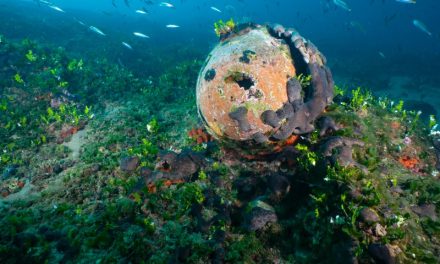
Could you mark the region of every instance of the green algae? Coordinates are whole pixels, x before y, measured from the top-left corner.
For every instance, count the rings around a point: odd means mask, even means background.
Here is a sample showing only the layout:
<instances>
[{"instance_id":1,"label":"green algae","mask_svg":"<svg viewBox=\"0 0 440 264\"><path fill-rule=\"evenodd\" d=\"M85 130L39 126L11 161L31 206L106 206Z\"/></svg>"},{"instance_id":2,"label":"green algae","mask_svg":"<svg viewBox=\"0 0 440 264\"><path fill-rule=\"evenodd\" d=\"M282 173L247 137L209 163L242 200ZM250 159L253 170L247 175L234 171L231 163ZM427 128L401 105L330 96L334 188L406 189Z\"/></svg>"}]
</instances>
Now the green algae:
<instances>
[{"instance_id":1,"label":"green algae","mask_svg":"<svg viewBox=\"0 0 440 264\"><path fill-rule=\"evenodd\" d=\"M142 167L153 169L159 150L173 148L177 150L198 145L188 139L185 132L198 124L194 94L187 92L193 88L201 61L185 61L150 79L138 78L127 70L104 60L92 62L82 58L72 58L60 49L42 50L37 44L26 41L20 44L8 43L9 49L17 53L17 60L25 59L29 49L37 59L30 64L17 63L27 88L14 86L13 73L0 80L9 93L1 98L1 139L2 159L1 170L12 164L19 165L18 174L8 184L27 179L32 182L40 196L12 201L5 200L0 209L0 258L10 262L19 259L26 262L107 262L162 263L176 260L181 251L188 263L209 262L215 249L217 232L224 231L228 234L224 242L225 260L232 263L267 262L276 259L286 262L311 263L326 259L336 263L341 252L349 251L362 262L371 262L367 247L373 242L393 245L403 251L396 256L400 262L438 262L439 221L416 215L410 206L433 203L438 213L440 187L438 176L433 177L433 154L427 132L431 128L420 121L417 113L405 111L404 104L392 105L390 100L374 98L368 91L354 90L349 101L331 105L325 115L333 118L342 128L333 135L357 138L366 143L365 148L354 148L354 159L368 168L368 175L358 168L327 164L319 151L320 131L315 131L295 147L300 153L293 168L285 164L280 165L294 178L291 193L273 207L279 216L279 222L259 232L249 232L233 222L221 221L211 226L207 232L197 230L198 220L191 212L194 206L204 205L204 217L209 220L221 214L206 204L210 191L218 196L222 204L231 205L242 203L243 209L253 202L242 199L234 184L237 179L253 177L264 182L267 171L257 169L253 161L242 161L231 164L224 161L225 154L218 147L205 155L213 161L190 181L167 186L163 180L155 183L156 191L152 192L144 183L139 168L132 172L121 172L118 161L123 157L131 154L140 158ZM56 134L50 130L59 131L66 123L86 126L85 144L77 152L73 162L66 147L56 142ZM49 107L49 98L28 99L48 93L59 93L63 88L60 82L67 82L71 92L78 93L82 99L69 101L56 109ZM359 218L363 208L370 208L379 214L379 223L386 231L386 235L374 236ZM405 169L398 160L409 148L417 152L424 167L418 172ZM221 189L213 182L216 177L225 183ZM402 140L409 135L412 139L411 145L405 145ZM95 79L96 72L102 72L103 78ZM267 195L256 190L254 196ZM20 193L20 187L10 191ZM62 168L61 173L54 169L58 166Z\"/></svg>"}]
</instances>

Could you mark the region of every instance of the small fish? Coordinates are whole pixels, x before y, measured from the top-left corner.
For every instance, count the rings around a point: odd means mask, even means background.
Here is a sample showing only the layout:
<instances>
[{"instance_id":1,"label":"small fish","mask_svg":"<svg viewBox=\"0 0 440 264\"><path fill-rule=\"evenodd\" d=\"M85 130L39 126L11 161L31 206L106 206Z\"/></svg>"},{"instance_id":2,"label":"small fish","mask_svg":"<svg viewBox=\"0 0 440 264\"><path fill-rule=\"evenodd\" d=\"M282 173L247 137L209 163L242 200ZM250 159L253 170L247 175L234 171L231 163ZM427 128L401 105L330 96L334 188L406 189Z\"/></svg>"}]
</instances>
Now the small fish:
<instances>
[{"instance_id":1,"label":"small fish","mask_svg":"<svg viewBox=\"0 0 440 264\"><path fill-rule=\"evenodd\" d=\"M65 13L65 11L59 7L53 5L49 5L49 7L59 12Z\"/></svg>"},{"instance_id":2,"label":"small fish","mask_svg":"<svg viewBox=\"0 0 440 264\"><path fill-rule=\"evenodd\" d=\"M396 0L396 2L404 3L411 4L416 4L416 0Z\"/></svg>"},{"instance_id":3,"label":"small fish","mask_svg":"<svg viewBox=\"0 0 440 264\"><path fill-rule=\"evenodd\" d=\"M143 10L137 10L134 12L145 15L148 14L148 13Z\"/></svg>"},{"instance_id":4,"label":"small fish","mask_svg":"<svg viewBox=\"0 0 440 264\"><path fill-rule=\"evenodd\" d=\"M386 58L383 52L380 51L377 53L381 56L379 57Z\"/></svg>"},{"instance_id":5,"label":"small fish","mask_svg":"<svg viewBox=\"0 0 440 264\"><path fill-rule=\"evenodd\" d=\"M133 50L132 46L125 42L122 42L122 45L131 50Z\"/></svg>"},{"instance_id":6,"label":"small fish","mask_svg":"<svg viewBox=\"0 0 440 264\"><path fill-rule=\"evenodd\" d=\"M142 33L138 32L134 32L133 34L138 37L145 38L150 38L150 37Z\"/></svg>"},{"instance_id":7,"label":"small fish","mask_svg":"<svg viewBox=\"0 0 440 264\"><path fill-rule=\"evenodd\" d=\"M175 6L170 3L166 2L161 2L159 6L171 8L175 8L173 7Z\"/></svg>"},{"instance_id":8,"label":"small fish","mask_svg":"<svg viewBox=\"0 0 440 264\"><path fill-rule=\"evenodd\" d=\"M430 36L432 36L432 34L428 29L426 25L422 22L416 19L413 20L413 25L416 26L416 27Z\"/></svg>"},{"instance_id":9,"label":"small fish","mask_svg":"<svg viewBox=\"0 0 440 264\"><path fill-rule=\"evenodd\" d=\"M333 0L333 3L337 6L345 10L350 12L351 10L347 4L348 3L343 2L345 1L339 0Z\"/></svg>"},{"instance_id":10,"label":"small fish","mask_svg":"<svg viewBox=\"0 0 440 264\"><path fill-rule=\"evenodd\" d=\"M351 21L350 20L349 25L351 28L356 29L365 34L366 34L366 31L362 25L362 24L356 21Z\"/></svg>"},{"instance_id":11,"label":"small fish","mask_svg":"<svg viewBox=\"0 0 440 264\"><path fill-rule=\"evenodd\" d=\"M181 26L173 24L170 24L165 26L168 28L178 28Z\"/></svg>"},{"instance_id":12,"label":"small fish","mask_svg":"<svg viewBox=\"0 0 440 264\"><path fill-rule=\"evenodd\" d=\"M72 18L80 24L80 25L85 26L86 26L86 24L80 20L75 17Z\"/></svg>"},{"instance_id":13,"label":"small fish","mask_svg":"<svg viewBox=\"0 0 440 264\"><path fill-rule=\"evenodd\" d=\"M51 5L53 4L48 1L42 0L37 1L40 3L42 3L47 5Z\"/></svg>"},{"instance_id":14,"label":"small fish","mask_svg":"<svg viewBox=\"0 0 440 264\"><path fill-rule=\"evenodd\" d=\"M99 29L93 26L90 26L89 29L94 32L100 35L105 36L107 35L104 33Z\"/></svg>"},{"instance_id":15,"label":"small fish","mask_svg":"<svg viewBox=\"0 0 440 264\"><path fill-rule=\"evenodd\" d=\"M210 7L210 8L215 11L221 13L223 12L219 9L213 6Z\"/></svg>"}]
</instances>

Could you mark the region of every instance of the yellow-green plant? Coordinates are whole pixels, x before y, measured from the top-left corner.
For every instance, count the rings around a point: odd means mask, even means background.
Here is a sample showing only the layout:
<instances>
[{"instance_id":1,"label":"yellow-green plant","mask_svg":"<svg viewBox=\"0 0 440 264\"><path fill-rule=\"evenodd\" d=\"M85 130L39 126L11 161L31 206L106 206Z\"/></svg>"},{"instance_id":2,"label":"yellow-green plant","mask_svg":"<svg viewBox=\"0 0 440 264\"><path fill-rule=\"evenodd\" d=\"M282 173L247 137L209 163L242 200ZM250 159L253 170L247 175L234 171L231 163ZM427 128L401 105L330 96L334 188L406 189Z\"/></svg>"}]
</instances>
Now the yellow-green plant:
<instances>
[{"instance_id":1,"label":"yellow-green plant","mask_svg":"<svg viewBox=\"0 0 440 264\"><path fill-rule=\"evenodd\" d=\"M434 128L434 125L435 127L437 123L437 119L436 121L435 115L430 115L429 118L429 128L432 129Z\"/></svg>"},{"instance_id":2,"label":"yellow-green plant","mask_svg":"<svg viewBox=\"0 0 440 264\"><path fill-rule=\"evenodd\" d=\"M62 81L59 83L59 87L64 88L68 87L69 83L66 81Z\"/></svg>"},{"instance_id":3,"label":"yellow-green plant","mask_svg":"<svg viewBox=\"0 0 440 264\"><path fill-rule=\"evenodd\" d=\"M352 90L352 98L350 104L353 110L357 111L360 110L364 110L367 108L369 101L370 103L372 99L372 95L371 92L367 91L362 91L360 87L356 88L358 89Z\"/></svg>"},{"instance_id":4,"label":"yellow-green plant","mask_svg":"<svg viewBox=\"0 0 440 264\"><path fill-rule=\"evenodd\" d=\"M18 83L20 84L24 84L24 81L19 73L16 73L14 76L14 80Z\"/></svg>"},{"instance_id":5,"label":"yellow-green plant","mask_svg":"<svg viewBox=\"0 0 440 264\"><path fill-rule=\"evenodd\" d=\"M68 70L71 71L78 70L82 70L83 68L84 63L82 59L81 58L78 62L76 59L74 59L70 61L67 67Z\"/></svg>"},{"instance_id":6,"label":"yellow-green plant","mask_svg":"<svg viewBox=\"0 0 440 264\"><path fill-rule=\"evenodd\" d=\"M80 116L78 115L77 110L76 108L72 108L69 114L70 114L72 121L71 121L74 125L78 125L80 120Z\"/></svg>"},{"instance_id":7,"label":"yellow-green plant","mask_svg":"<svg viewBox=\"0 0 440 264\"><path fill-rule=\"evenodd\" d=\"M156 118L153 118L147 125L147 131L154 134L158 132L159 128L159 126L158 122Z\"/></svg>"},{"instance_id":8,"label":"yellow-green plant","mask_svg":"<svg viewBox=\"0 0 440 264\"><path fill-rule=\"evenodd\" d=\"M402 112L403 110L404 101L402 100L400 100L399 103L394 106L393 109L394 112Z\"/></svg>"},{"instance_id":9,"label":"yellow-green plant","mask_svg":"<svg viewBox=\"0 0 440 264\"><path fill-rule=\"evenodd\" d=\"M156 145L148 139L146 138L142 138L141 140L141 144L132 148L129 148L128 151L129 155L135 155L143 157L151 157L157 154L158 153L158 149Z\"/></svg>"},{"instance_id":10,"label":"yellow-green plant","mask_svg":"<svg viewBox=\"0 0 440 264\"><path fill-rule=\"evenodd\" d=\"M335 96L339 95L344 96L345 92L345 90L340 87L336 85L334 85L334 94Z\"/></svg>"},{"instance_id":11,"label":"yellow-green plant","mask_svg":"<svg viewBox=\"0 0 440 264\"><path fill-rule=\"evenodd\" d=\"M301 86L301 87L305 88L303 87L307 87L311 84L312 78L312 76L310 75L305 75L302 73L300 74L296 77L299 82L300 82Z\"/></svg>"},{"instance_id":12,"label":"yellow-green plant","mask_svg":"<svg viewBox=\"0 0 440 264\"><path fill-rule=\"evenodd\" d=\"M299 163L300 166L307 171L309 171L311 167L315 167L318 160L318 158L317 154L309 149L308 146L302 144L298 144L294 147L300 152L300 155L297 159Z\"/></svg>"},{"instance_id":13,"label":"yellow-green plant","mask_svg":"<svg viewBox=\"0 0 440 264\"><path fill-rule=\"evenodd\" d=\"M227 34L235 30L236 25L233 19L231 17L231 19L225 22L222 20L220 20L214 23L214 29L217 36L220 37Z\"/></svg>"},{"instance_id":14,"label":"yellow-green plant","mask_svg":"<svg viewBox=\"0 0 440 264\"><path fill-rule=\"evenodd\" d=\"M19 123L21 127L25 127L27 124L27 118L28 117L25 116L21 117Z\"/></svg>"},{"instance_id":15,"label":"yellow-green plant","mask_svg":"<svg viewBox=\"0 0 440 264\"><path fill-rule=\"evenodd\" d=\"M4 98L0 103L0 110L2 111L6 111L8 108L8 104L6 100Z\"/></svg>"},{"instance_id":16,"label":"yellow-green plant","mask_svg":"<svg viewBox=\"0 0 440 264\"><path fill-rule=\"evenodd\" d=\"M37 60L37 56L33 54L33 51L32 50L28 50L27 55L26 53L26 58L29 60L27 61L34 62Z\"/></svg>"},{"instance_id":17,"label":"yellow-green plant","mask_svg":"<svg viewBox=\"0 0 440 264\"><path fill-rule=\"evenodd\" d=\"M91 110L92 109L91 105L89 108L89 106L85 106L84 113L89 119L93 118L94 115L93 114Z\"/></svg>"}]
</instances>

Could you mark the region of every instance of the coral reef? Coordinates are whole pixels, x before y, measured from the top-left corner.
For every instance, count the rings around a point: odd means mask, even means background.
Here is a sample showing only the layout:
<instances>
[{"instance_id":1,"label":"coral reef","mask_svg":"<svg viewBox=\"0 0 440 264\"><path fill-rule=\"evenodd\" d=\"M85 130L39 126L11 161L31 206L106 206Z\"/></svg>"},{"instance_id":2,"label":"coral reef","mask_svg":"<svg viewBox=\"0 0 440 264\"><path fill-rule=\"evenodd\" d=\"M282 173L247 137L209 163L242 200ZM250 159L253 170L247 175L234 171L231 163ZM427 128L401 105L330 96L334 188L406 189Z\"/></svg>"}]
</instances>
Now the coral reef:
<instances>
[{"instance_id":1,"label":"coral reef","mask_svg":"<svg viewBox=\"0 0 440 264\"><path fill-rule=\"evenodd\" d=\"M399 158L399 162L406 168L409 169L415 169L420 162L418 158L414 157L415 158L412 158L408 156L403 156Z\"/></svg>"},{"instance_id":2,"label":"coral reef","mask_svg":"<svg viewBox=\"0 0 440 264\"><path fill-rule=\"evenodd\" d=\"M188 136L198 144L207 143L213 141L213 139L211 135L210 135L205 131L201 128L194 128L189 131L188 132Z\"/></svg>"}]
</instances>

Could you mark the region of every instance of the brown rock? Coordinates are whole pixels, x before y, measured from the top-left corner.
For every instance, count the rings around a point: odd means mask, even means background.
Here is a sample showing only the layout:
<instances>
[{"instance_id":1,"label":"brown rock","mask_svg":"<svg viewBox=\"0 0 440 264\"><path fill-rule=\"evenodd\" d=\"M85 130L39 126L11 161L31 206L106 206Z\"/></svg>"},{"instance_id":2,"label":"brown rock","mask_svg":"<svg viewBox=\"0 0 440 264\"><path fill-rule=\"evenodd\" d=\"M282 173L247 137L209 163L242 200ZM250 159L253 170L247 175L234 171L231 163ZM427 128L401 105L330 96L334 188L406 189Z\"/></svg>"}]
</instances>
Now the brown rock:
<instances>
[{"instance_id":1,"label":"brown rock","mask_svg":"<svg viewBox=\"0 0 440 264\"><path fill-rule=\"evenodd\" d=\"M140 163L140 161L139 157L135 156L131 157L126 157L121 159L120 166L121 170L125 172L132 172L136 170Z\"/></svg>"},{"instance_id":2,"label":"brown rock","mask_svg":"<svg viewBox=\"0 0 440 264\"><path fill-rule=\"evenodd\" d=\"M281 200L285 195L289 193L290 189L290 185L289 181L285 176L278 174L273 174L275 175L270 175L268 178L268 183L269 187L273 194L273 198L276 200Z\"/></svg>"},{"instance_id":3,"label":"brown rock","mask_svg":"<svg viewBox=\"0 0 440 264\"><path fill-rule=\"evenodd\" d=\"M377 243L369 244L368 251L371 256L376 262L376 263L387 264L392 264L396 263L396 257L393 248L389 245L384 245Z\"/></svg>"},{"instance_id":4,"label":"brown rock","mask_svg":"<svg viewBox=\"0 0 440 264\"><path fill-rule=\"evenodd\" d=\"M155 170L150 177L145 178L147 184L153 183L155 180L164 179L174 181L183 181L187 180L204 166L206 162L201 154L196 153L191 151L185 151L178 153L165 151L158 154L158 162L156 163Z\"/></svg>"},{"instance_id":5,"label":"brown rock","mask_svg":"<svg viewBox=\"0 0 440 264\"><path fill-rule=\"evenodd\" d=\"M367 224L372 224L376 223L380 221L380 217L379 216L373 209L367 208L363 208L360 213L360 217L361 221Z\"/></svg>"},{"instance_id":6,"label":"brown rock","mask_svg":"<svg viewBox=\"0 0 440 264\"><path fill-rule=\"evenodd\" d=\"M414 206L411 208L413 212L414 212L421 217L427 217L434 221L437 221L438 217L436 213L436 208L434 204L423 204L419 206Z\"/></svg>"},{"instance_id":7,"label":"brown rock","mask_svg":"<svg viewBox=\"0 0 440 264\"><path fill-rule=\"evenodd\" d=\"M269 205L261 201L257 201L256 206L252 208L248 215L246 217L246 228L251 231L255 231L260 230L266 227L266 225L270 224L271 223L276 223L278 220L277 216L273 208Z\"/></svg>"},{"instance_id":8,"label":"brown rock","mask_svg":"<svg viewBox=\"0 0 440 264\"><path fill-rule=\"evenodd\" d=\"M386 228L381 225L382 224L377 223L374 227L373 231L375 236L380 237L386 236L387 232L386 233Z\"/></svg>"},{"instance_id":9,"label":"brown rock","mask_svg":"<svg viewBox=\"0 0 440 264\"><path fill-rule=\"evenodd\" d=\"M340 242L334 245L333 244L331 258L328 262L328 263L349 264L359 264L358 260L356 256L356 249L359 245L359 243L355 240L350 240Z\"/></svg>"}]
</instances>

